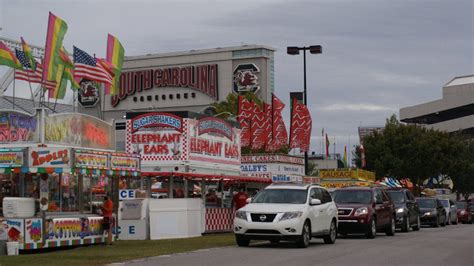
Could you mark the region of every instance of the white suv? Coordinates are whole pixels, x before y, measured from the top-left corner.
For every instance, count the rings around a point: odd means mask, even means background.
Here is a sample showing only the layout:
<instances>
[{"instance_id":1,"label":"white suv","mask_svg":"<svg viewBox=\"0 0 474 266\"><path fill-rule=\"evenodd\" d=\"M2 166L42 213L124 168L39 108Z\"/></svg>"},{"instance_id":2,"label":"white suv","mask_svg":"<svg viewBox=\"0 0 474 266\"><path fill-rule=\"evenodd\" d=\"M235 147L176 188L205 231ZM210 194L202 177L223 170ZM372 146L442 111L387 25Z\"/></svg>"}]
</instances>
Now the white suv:
<instances>
[{"instance_id":1,"label":"white suv","mask_svg":"<svg viewBox=\"0 0 474 266\"><path fill-rule=\"evenodd\" d=\"M260 192L252 199L250 203L237 211L234 220L234 230L236 241L239 246L248 246L251 240L269 240L273 243L277 243L282 240L296 241L297 247L308 247L311 237L319 237L323 238L326 244L334 244L336 239L338 219L337 212L337 208L330 195L326 189L317 185L299 184L272 184Z\"/></svg>"}]
</instances>

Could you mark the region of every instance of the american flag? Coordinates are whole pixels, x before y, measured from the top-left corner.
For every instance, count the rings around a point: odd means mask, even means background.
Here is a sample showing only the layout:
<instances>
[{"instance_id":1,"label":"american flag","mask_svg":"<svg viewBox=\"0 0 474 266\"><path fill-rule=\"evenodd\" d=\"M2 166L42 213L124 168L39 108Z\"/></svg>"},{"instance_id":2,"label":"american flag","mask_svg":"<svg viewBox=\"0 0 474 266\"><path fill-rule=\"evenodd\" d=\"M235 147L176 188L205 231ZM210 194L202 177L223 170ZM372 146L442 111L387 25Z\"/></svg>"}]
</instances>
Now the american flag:
<instances>
[{"instance_id":1,"label":"american flag","mask_svg":"<svg viewBox=\"0 0 474 266\"><path fill-rule=\"evenodd\" d=\"M17 49L15 49L15 52L18 59L22 65L24 70L15 70L15 79L26 81L32 83L37 83L41 84L42 82L42 77L43 69L41 64L37 63L36 71L33 71L31 65L24 52ZM54 89L56 86L56 82L52 81L46 81L44 84L47 89Z\"/></svg>"},{"instance_id":2,"label":"american flag","mask_svg":"<svg viewBox=\"0 0 474 266\"><path fill-rule=\"evenodd\" d=\"M74 46L73 52L74 64L75 64L74 79L79 82L82 78L102 83L112 84L112 77L110 73L98 62L98 60L80 49Z\"/></svg>"}]
</instances>

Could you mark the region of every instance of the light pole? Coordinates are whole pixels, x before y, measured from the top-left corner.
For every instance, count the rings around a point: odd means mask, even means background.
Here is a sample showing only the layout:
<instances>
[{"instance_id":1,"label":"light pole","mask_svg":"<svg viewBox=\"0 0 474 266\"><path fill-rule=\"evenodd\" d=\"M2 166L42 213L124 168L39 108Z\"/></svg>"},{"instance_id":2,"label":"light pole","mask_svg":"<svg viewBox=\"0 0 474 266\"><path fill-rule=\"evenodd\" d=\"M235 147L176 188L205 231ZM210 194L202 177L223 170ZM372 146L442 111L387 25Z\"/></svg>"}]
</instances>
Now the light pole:
<instances>
[{"instance_id":1,"label":"light pole","mask_svg":"<svg viewBox=\"0 0 474 266\"><path fill-rule=\"evenodd\" d=\"M320 45L314 45L310 46L302 46L304 47L291 46L287 47L287 54L292 55L299 55L301 49L303 52L303 56L304 78L304 91L303 95L304 101L304 105L307 106L307 93L306 62L306 51L309 50L311 54L321 54L322 52L322 46ZM307 150L304 154L305 171L305 175L308 175L308 152Z\"/></svg>"}]
</instances>

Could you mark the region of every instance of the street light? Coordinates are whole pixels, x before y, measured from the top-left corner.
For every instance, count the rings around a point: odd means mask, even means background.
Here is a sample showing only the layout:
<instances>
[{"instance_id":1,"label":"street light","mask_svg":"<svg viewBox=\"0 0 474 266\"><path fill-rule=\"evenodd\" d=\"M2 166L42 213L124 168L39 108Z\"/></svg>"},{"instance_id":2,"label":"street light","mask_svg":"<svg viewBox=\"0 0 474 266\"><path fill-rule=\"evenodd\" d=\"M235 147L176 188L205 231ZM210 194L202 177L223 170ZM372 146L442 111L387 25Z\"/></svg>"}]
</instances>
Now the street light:
<instances>
[{"instance_id":1,"label":"street light","mask_svg":"<svg viewBox=\"0 0 474 266\"><path fill-rule=\"evenodd\" d=\"M287 54L292 55L299 55L301 50L303 51L303 55L304 75L304 91L303 95L304 99L304 105L307 105L307 88L306 67L306 52L308 49L311 54L321 54L322 52L322 46L320 45L311 45L313 46L299 47L295 46L291 46L287 47ZM308 173L308 152L306 151L304 155L305 167L305 175L309 174Z\"/></svg>"}]
</instances>

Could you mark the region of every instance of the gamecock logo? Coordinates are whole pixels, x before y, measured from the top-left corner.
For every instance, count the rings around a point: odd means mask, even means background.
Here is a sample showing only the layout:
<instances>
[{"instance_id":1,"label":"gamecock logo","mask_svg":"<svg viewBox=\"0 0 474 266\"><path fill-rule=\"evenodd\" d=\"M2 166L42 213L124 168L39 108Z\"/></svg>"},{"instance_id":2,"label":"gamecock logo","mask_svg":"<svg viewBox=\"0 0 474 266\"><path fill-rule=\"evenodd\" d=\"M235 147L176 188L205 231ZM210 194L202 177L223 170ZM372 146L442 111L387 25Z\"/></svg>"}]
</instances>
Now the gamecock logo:
<instances>
[{"instance_id":1,"label":"gamecock logo","mask_svg":"<svg viewBox=\"0 0 474 266\"><path fill-rule=\"evenodd\" d=\"M243 65L238 65L235 69L233 73L233 89L236 93L249 91L254 92L258 91L260 88L257 75L260 71L258 67L254 64L241 64Z\"/></svg>"}]
</instances>

